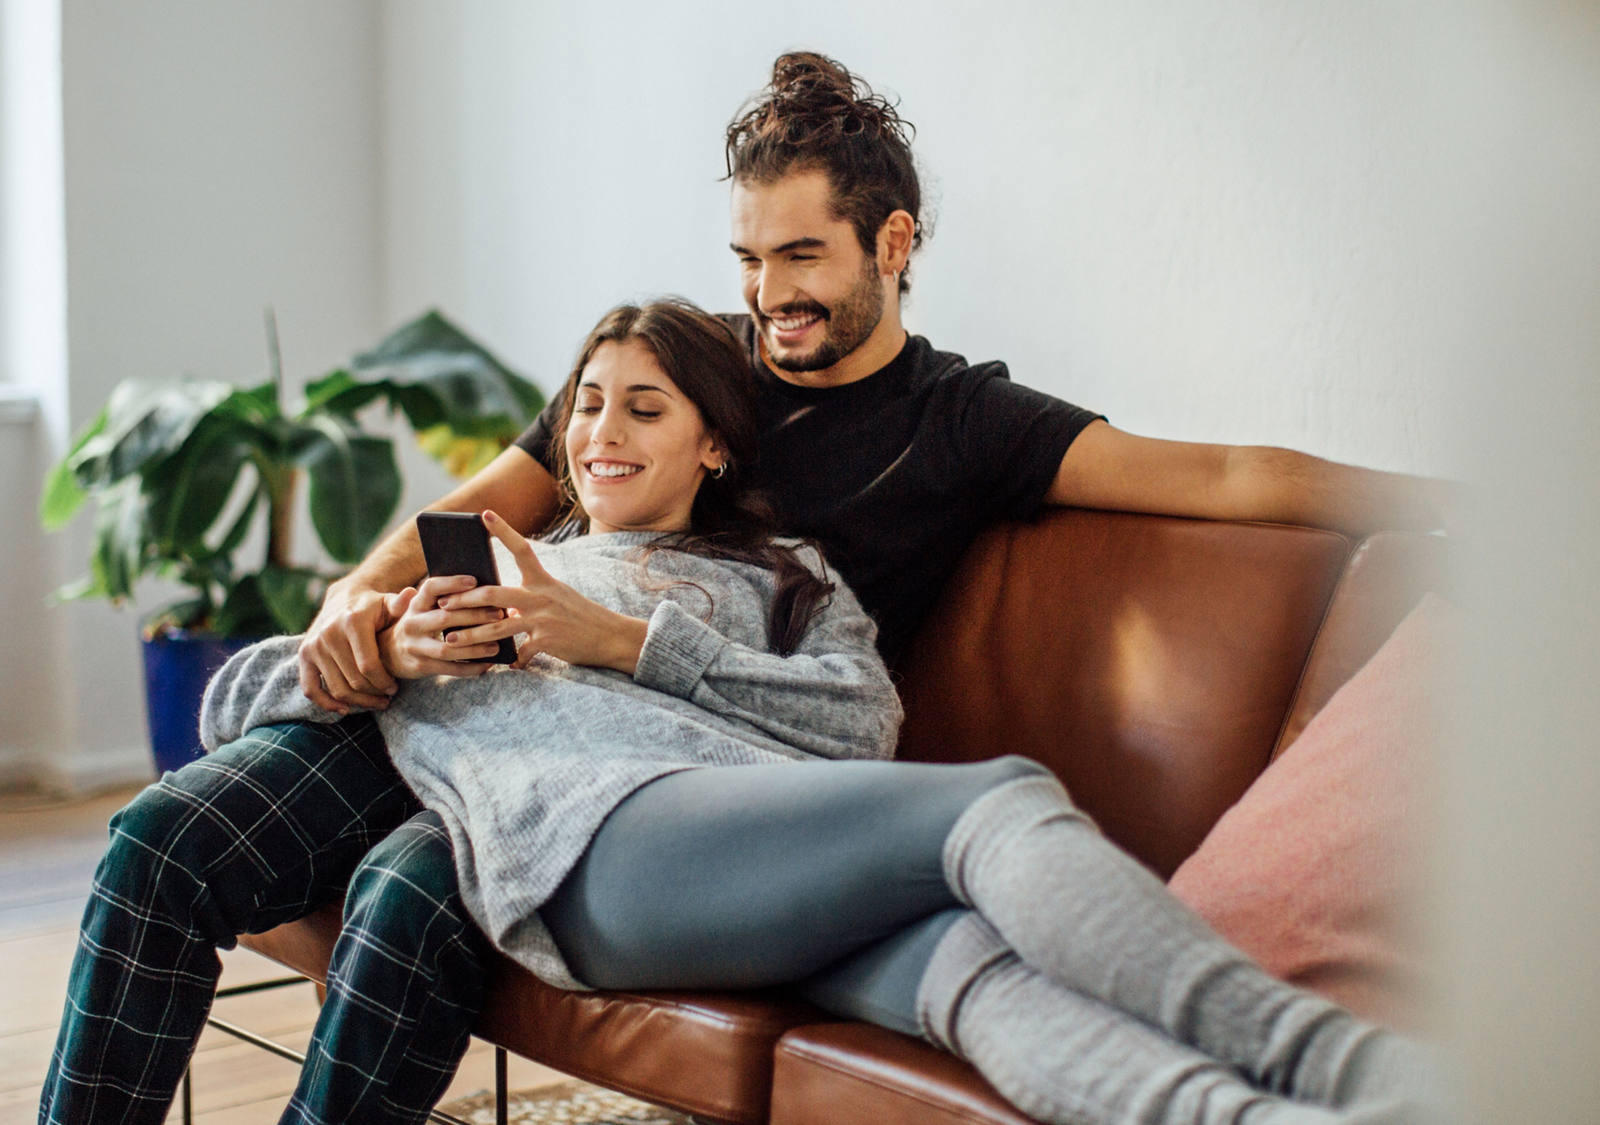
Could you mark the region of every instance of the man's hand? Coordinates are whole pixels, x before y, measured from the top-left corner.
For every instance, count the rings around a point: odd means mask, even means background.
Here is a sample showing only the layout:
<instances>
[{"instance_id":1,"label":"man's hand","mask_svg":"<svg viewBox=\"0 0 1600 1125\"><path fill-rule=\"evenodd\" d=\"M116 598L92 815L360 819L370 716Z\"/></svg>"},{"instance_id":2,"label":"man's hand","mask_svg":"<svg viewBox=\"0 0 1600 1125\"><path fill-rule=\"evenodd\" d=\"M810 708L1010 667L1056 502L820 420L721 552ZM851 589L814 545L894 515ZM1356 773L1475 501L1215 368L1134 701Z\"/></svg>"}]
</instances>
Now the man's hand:
<instances>
[{"instance_id":1,"label":"man's hand","mask_svg":"<svg viewBox=\"0 0 1600 1125\"><path fill-rule=\"evenodd\" d=\"M439 604L451 611L494 607L508 612L507 618L452 634L451 642L463 645L485 645L520 632L528 638L518 649L517 667L524 667L541 652L573 664L612 668L632 676L644 641L648 622L611 611L555 579L543 568L529 543L493 511L483 512L484 525L509 549L519 566L522 584L478 587L443 597Z\"/></svg>"},{"instance_id":2,"label":"man's hand","mask_svg":"<svg viewBox=\"0 0 1600 1125\"><path fill-rule=\"evenodd\" d=\"M345 594L335 586L329 590L323 607L309 629L299 651L300 686L309 699L321 708L346 715L352 705L383 710L399 686L382 661L376 635L396 619L392 597L376 590L358 590Z\"/></svg>"}]
</instances>

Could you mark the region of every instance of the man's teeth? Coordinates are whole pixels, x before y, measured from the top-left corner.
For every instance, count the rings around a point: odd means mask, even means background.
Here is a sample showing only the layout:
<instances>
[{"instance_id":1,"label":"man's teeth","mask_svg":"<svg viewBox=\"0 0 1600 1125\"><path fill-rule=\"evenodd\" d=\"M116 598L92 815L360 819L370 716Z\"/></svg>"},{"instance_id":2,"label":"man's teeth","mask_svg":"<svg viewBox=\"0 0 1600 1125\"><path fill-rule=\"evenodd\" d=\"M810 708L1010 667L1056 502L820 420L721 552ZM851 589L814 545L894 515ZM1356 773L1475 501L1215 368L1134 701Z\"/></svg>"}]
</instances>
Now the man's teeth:
<instances>
[{"instance_id":1,"label":"man's teeth","mask_svg":"<svg viewBox=\"0 0 1600 1125\"><path fill-rule=\"evenodd\" d=\"M641 466L617 464L613 463L590 463L589 468L591 475L598 477L614 478L632 475L642 470Z\"/></svg>"},{"instance_id":2,"label":"man's teeth","mask_svg":"<svg viewBox=\"0 0 1600 1125\"><path fill-rule=\"evenodd\" d=\"M807 326L820 318L814 315L782 318L776 317L771 318L773 324L781 331L792 331Z\"/></svg>"}]
</instances>

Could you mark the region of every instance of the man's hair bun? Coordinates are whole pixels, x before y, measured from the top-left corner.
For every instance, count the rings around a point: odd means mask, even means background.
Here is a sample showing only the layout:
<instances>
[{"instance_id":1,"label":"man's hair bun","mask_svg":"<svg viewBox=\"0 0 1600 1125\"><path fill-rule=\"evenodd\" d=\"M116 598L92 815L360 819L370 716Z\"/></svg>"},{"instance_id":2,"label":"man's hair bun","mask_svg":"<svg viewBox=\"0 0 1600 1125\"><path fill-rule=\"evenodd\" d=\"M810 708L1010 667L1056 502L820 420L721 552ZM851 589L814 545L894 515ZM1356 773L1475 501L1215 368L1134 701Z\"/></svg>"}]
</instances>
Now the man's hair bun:
<instances>
[{"instance_id":1,"label":"man's hair bun","mask_svg":"<svg viewBox=\"0 0 1600 1125\"><path fill-rule=\"evenodd\" d=\"M780 56L774 64L768 99L747 120L753 131L777 131L785 143L801 146L830 134L839 135L868 134L891 137L908 147L915 129L901 120L893 104L835 60L813 52L793 52Z\"/></svg>"}]
</instances>

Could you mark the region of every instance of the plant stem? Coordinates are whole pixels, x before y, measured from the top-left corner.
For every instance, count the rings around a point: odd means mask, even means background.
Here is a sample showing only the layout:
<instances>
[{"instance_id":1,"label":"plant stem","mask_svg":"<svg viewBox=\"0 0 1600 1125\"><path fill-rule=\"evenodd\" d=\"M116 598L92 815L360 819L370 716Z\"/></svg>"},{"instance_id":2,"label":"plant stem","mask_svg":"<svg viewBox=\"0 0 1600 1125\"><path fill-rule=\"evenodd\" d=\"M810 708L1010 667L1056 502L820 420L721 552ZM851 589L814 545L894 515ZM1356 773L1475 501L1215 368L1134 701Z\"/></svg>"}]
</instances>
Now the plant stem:
<instances>
[{"instance_id":1,"label":"plant stem","mask_svg":"<svg viewBox=\"0 0 1600 1125\"><path fill-rule=\"evenodd\" d=\"M291 466L275 465L258 465L267 488L269 517L267 551L268 564L285 569L291 565L290 549L293 529L294 496L298 483L299 470Z\"/></svg>"},{"instance_id":2,"label":"plant stem","mask_svg":"<svg viewBox=\"0 0 1600 1125\"><path fill-rule=\"evenodd\" d=\"M269 304L265 310L265 322L270 373L275 390L275 398L281 410L284 399L284 385L279 336L275 311Z\"/></svg>"}]
</instances>

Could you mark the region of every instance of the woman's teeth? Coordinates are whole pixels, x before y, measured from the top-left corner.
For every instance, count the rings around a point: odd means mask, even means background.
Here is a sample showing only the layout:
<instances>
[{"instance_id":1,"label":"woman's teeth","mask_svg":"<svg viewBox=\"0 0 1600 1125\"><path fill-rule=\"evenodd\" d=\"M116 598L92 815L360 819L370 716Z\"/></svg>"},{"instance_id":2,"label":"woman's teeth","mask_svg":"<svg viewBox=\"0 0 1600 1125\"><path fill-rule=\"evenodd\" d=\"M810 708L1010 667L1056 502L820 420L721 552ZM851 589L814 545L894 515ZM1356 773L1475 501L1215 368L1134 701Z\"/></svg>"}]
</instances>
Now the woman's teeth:
<instances>
[{"instance_id":1,"label":"woman's teeth","mask_svg":"<svg viewBox=\"0 0 1600 1125\"><path fill-rule=\"evenodd\" d=\"M589 471L592 476L604 478L616 478L632 475L642 470L642 466L610 463L591 463L588 467Z\"/></svg>"}]
</instances>

